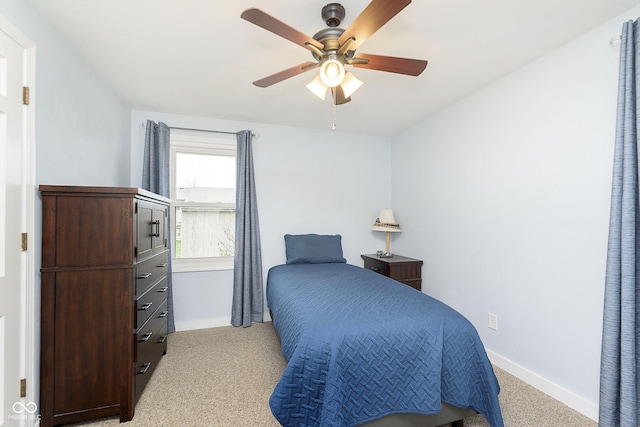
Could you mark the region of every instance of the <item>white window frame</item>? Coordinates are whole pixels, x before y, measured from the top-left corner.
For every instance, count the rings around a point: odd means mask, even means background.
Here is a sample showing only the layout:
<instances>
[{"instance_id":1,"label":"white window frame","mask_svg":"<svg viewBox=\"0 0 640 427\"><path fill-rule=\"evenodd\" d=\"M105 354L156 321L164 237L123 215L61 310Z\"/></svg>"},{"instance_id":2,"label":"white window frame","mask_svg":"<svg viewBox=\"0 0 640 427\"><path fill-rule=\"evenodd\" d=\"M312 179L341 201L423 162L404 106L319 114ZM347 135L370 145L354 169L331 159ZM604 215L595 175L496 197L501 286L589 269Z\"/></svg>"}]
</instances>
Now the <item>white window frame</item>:
<instances>
[{"instance_id":1,"label":"white window frame","mask_svg":"<svg viewBox=\"0 0 640 427\"><path fill-rule=\"evenodd\" d=\"M176 181L176 156L177 152L237 157L237 142L234 134L227 137L217 134L192 131L185 131L185 133L176 133L172 130L170 138L170 174L171 218L175 218L176 207L195 206L235 209L235 204L205 203L183 203L175 201ZM172 272L187 272L221 270L233 270L234 256L222 257L176 258L175 253L176 233L175 224L171 224L172 268Z\"/></svg>"}]
</instances>

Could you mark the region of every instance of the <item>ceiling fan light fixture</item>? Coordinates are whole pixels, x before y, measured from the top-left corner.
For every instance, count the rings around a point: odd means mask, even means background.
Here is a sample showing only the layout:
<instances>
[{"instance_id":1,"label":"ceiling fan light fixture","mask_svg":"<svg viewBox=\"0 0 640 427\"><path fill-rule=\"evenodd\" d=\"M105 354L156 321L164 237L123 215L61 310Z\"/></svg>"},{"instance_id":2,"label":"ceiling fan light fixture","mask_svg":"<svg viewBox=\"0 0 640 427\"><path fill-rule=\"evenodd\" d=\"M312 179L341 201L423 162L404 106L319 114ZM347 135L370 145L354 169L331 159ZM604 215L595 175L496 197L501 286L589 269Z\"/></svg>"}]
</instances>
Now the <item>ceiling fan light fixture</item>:
<instances>
[{"instance_id":1,"label":"ceiling fan light fixture","mask_svg":"<svg viewBox=\"0 0 640 427\"><path fill-rule=\"evenodd\" d=\"M341 84L344 79L345 75L345 71L344 67L342 63L336 59L331 58L324 61L320 68L319 76L323 84L329 87L335 87Z\"/></svg>"},{"instance_id":2,"label":"ceiling fan light fixture","mask_svg":"<svg viewBox=\"0 0 640 427\"><path fill-rule=\"evenodd\" d=\"M343 82L341 84L344 94L345 98L348 98L364 83L358 79L350 72L346 72Z\"/></svg>"},{"instance_id":3,"label":"ceiling fan light fixture","mask_svg":"<svg viewBox=\"0 0 640 427\"><path fill-rule=\"evenodd\" d=\"M369 0L369 4L351 23L345 30L339 27L345 15L345 8L338 3L329 3L322 8L322 17L328 27L320 30L312 38L257 8L250 8L241 13L241 18L312 52L315 62L308 61L253 82L255 86L265 88L318 67L319 71L317 78L306 86L323 101L330 87L334 105L341 105L350 101L352 95L363 83L345 71L346 64L366 69L413 76L419 76L427 66L427 61L414 59L368 54L356 54L358 47L391 19L411 3L411 0Z\"/></svg>"},{"instance_id":4,"label":"ceiling fan light fixture","mask_svg":"<svg viewBox=\"0 0 640 427\"><path fill-rule=\"evenodd\" d=\"M323 83L319 74L310 83L305 86L315 95L322 100L326 99L325 98L328 87Z\"/></svg>"}]
</instances>

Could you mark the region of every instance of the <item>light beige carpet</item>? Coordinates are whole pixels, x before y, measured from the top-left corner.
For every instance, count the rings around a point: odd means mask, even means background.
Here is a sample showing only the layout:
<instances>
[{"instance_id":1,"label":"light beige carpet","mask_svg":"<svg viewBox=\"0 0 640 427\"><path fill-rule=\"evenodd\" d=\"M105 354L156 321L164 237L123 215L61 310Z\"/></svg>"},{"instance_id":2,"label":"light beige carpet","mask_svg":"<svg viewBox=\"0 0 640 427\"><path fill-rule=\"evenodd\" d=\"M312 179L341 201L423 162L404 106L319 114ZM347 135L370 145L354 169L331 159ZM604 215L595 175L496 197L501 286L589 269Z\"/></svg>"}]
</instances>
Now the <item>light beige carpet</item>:
<instances>
[{"instance_id":1,"label":"light beige carpet","mask_svg":"<svg viewBox=\"0 0 640 427\"><path fill-rule=\"evenodd\" d=\"M245 328L223 327L173 333L169 337L167 354L163 358L137 404L134 419L122 426L150 427L163 426L198 426L233 427L258 426L262 427L279 426L269 410L268 399L286 365L281 353L279 340L270 322ZM496 373L502 388L500 400L506 427L597 427L596 423L496 367ZM92 426L119 426L119 419L115 417L75 425ZM465 420L465 427L484 427L488 425L482 416L478 415Z\"/></svg>"}]
</instances>

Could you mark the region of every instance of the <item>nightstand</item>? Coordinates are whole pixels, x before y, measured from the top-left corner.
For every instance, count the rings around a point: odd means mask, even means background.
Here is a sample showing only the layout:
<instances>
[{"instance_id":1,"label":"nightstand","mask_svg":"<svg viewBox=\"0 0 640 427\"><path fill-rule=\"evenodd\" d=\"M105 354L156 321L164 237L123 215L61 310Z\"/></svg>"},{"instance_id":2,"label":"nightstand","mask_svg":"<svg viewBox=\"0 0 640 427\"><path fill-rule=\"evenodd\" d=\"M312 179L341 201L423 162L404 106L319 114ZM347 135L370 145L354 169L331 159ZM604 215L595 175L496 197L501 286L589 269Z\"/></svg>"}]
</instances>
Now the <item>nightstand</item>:
<instances>
[{"instance_id":1,"label":"nightstand","mask_svg":"<svg viewBox=\"0 0 640 427\"><path fill-rule=\"evenodd\" d=\"M369 269L383 275L391 278L421 291L421 268L424 261L397 255L389 258L383 258L379 257L375 254L364 254L360 256L364 261L364 268Z\"/></svg>"}]
</instances>

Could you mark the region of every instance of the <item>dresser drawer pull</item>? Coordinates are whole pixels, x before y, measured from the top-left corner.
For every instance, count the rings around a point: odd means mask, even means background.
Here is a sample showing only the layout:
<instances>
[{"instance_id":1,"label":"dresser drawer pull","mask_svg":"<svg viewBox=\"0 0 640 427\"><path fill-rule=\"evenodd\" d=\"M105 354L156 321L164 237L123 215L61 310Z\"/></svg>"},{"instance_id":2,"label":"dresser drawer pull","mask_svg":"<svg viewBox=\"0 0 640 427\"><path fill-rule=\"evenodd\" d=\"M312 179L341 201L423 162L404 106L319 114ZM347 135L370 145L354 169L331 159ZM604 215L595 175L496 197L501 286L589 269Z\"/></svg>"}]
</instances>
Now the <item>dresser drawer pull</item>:
<instances>
[{"instance_id":1,"label":"dresser drawer pull","mask_svg":"<svg viewBox=\"0 0 640 427\"><path fill-rule=\"evenodd\" d=\"M159 268L163 268L168 266L168 263L166 262L157 266Z\"/></svg>"},{"instance_id":2,"label":"dresser drawer pull","mask_svg":"<svg viewBox=\"0 0 640 427\"><path fill-rule=\"evenodd\" d=\"M159 293L163 293L167 291L168 289L168 287L163 287L158 290Z\"/></svg>"},{"instance_id":3,"label":"dresser drawer pull","mask_svg":"<svg viewBox=\"0 0 640 427\"><path fill-rule=\"evenodd\" d=\"M376 273L379 269L378 267L372 266L370 267L369 267L372 271L376 271Z\"/></svg>"},{"instance_id":4,"label":"dresser drawer pull","mask_svg":"<svg viewBox=\"0 0 640 427\"><path fill-rule=\"evenodd\" d=\"M149 309L153 304L153 302L149 302L145 304L140 308L141 311L145 311Z\"/></svg>"},{"instance_id":5,"label":"dresser drawer pull","mask_svg":"<svg viewBox=\"0 0 640 427\"><path fill-rule=\"evenodd\" d=\"M158 343L162 343L161 344L165 342L166 342L167 338L167 336L165 335L161 337L158 341Z\"/></svg>"},{"instance_id":6,"label":"dresser drawer pull","mask_svg":"<svg viewBox=\"0 0 640 427\"><path fill-rule=\"evenodd\" d=\"M144 273L140 275L136 278L139 279L145 279L149 278L152 274L153 273Z\"/></svg>"},{"instance_id":7,"label":"dresser drawer pull","mask_svg":"<svg viewBox=\"0 0 640 427\"><path fill-rule=\"evenodd\" d=\"M153 334L153 332L150 332L146 334L138 341L141 342L148 342L151 337Z\"/></svg>"},{"instance_id":8,"label":"dresser drawer pull","mask_svg":"<svg viewBox=\"0 0 640 427\"><path fill-rule=\"evenodd\" d=\"M167 316L168 315L168 311L165 311L163 312L157 317L162 318L163 318Z\"/></svg>"},{"instance_id":9,"label":"dresser drawer pull","mask_svg":"<svg viewBox=\"0 0 640 427\"><path fill-rule=\"evenodd\" d=\"M149 362L148 362L144 364L142 368L138 373L139 374L146 374L150 367L151 367L151 363Z\"/></svg>"}]
</instances>

